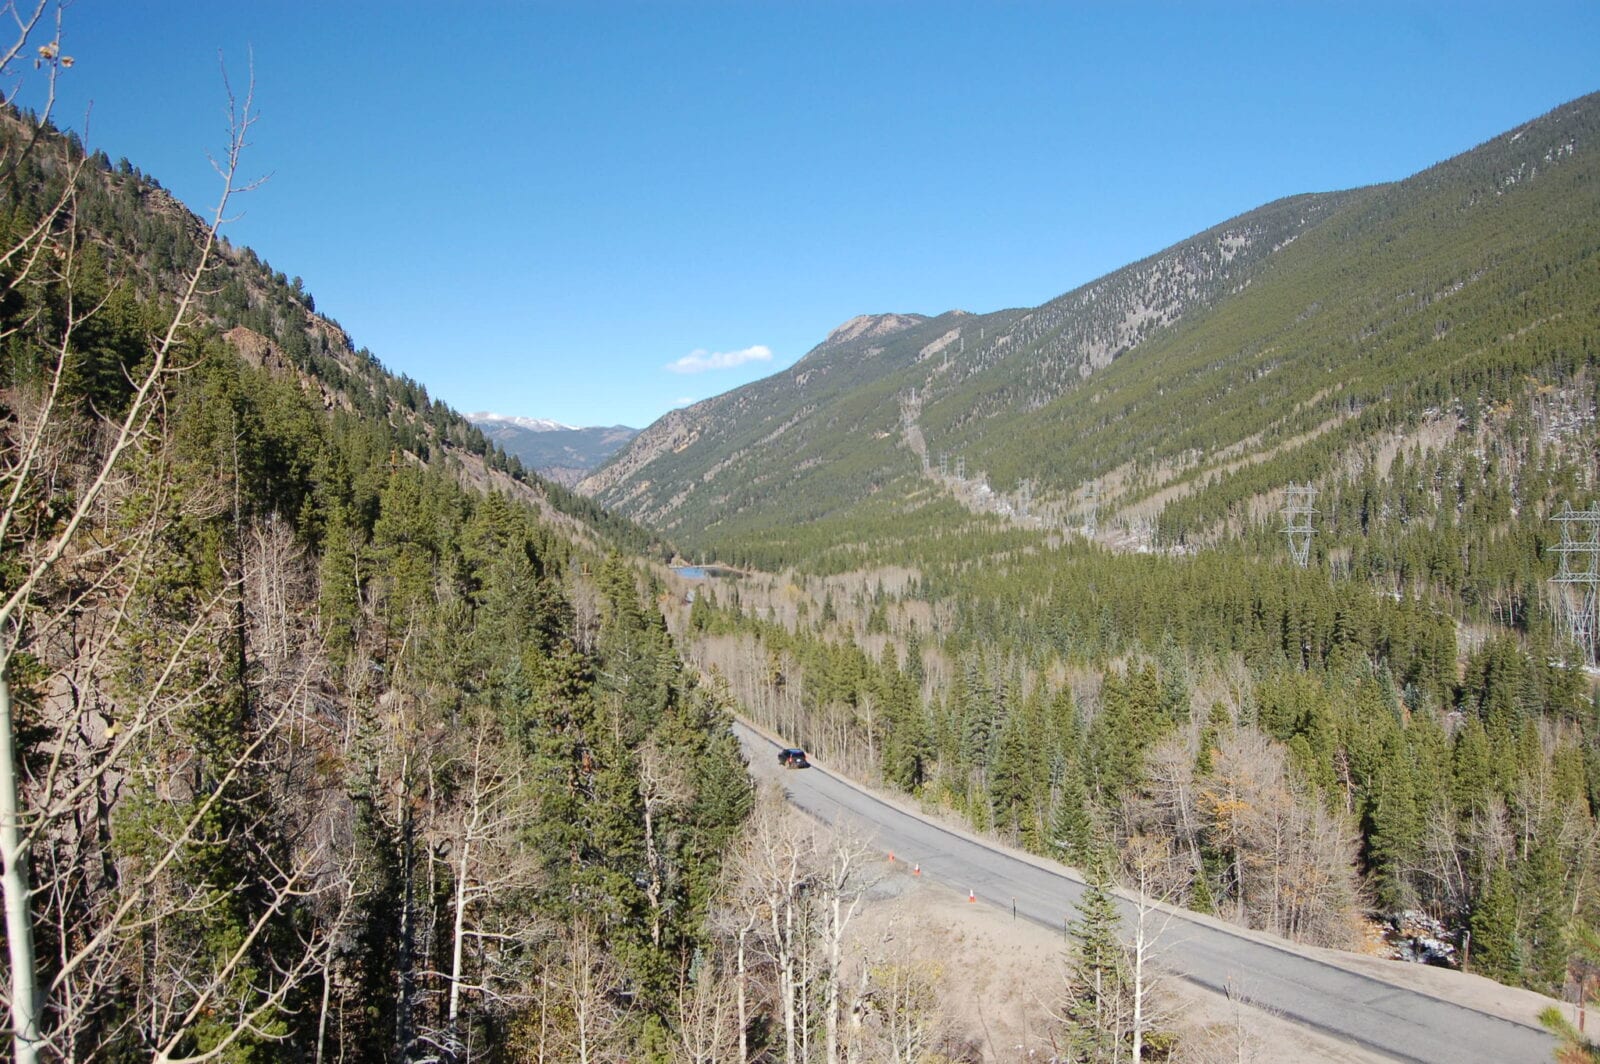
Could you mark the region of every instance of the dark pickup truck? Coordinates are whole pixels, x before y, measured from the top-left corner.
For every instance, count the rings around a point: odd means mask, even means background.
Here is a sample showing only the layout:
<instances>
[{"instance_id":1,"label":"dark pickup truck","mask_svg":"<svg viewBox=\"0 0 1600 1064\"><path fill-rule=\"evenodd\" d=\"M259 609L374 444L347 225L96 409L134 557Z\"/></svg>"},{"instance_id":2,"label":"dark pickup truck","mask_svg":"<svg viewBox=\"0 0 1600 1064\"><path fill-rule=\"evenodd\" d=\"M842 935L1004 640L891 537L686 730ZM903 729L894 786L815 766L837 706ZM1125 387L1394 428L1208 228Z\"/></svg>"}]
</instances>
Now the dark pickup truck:
<instances>
[{"instance_id":1,"label":"dark pickup truck","mask_svg":"<svg viewBox=\"0 0 1600 1064\"><path fill-rule=\"evenodd\" d=\"M778 762L784 767L792 769L801 769L810 767L804 750L796 748L786 748L778 751Z\"/></svg>"}]
</instances>

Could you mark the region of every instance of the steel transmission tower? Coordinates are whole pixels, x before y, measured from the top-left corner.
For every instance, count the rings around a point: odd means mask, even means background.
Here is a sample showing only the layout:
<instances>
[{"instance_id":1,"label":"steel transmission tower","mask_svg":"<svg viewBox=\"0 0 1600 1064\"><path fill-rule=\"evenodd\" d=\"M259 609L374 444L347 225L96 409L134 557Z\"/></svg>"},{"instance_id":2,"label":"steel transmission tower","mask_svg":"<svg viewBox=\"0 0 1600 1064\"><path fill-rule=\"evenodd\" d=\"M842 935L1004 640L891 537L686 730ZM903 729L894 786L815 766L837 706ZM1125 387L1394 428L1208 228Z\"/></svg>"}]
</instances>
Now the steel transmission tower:
<instances>
[{"instance_id":1,"label":"steel transmission tower","mask_svg":"<svg viewBox=\"0 0 1600 1064\"><path fill-rule=\"evenodd\" d=\"M1596 663L1597 611L1597 591L1600 587L1600 510L1573 511L1569 502L1561 512L1550 518L1561 526L1561 544L1553 549L1559 556L1559 571L1550 581L1556 588L1556 603L1573 642L1584 655L1583 665Z\"/></svg>"},{"instance_id":2,"label":"steel transmission tower","mask_svg":"<svg viewBox=\"0 0 1600 1064\"><path fill-rule=\"evenodd\" d=\"M1281 512L1285 522L1283 530L1287 537L1290 554L1297 565L1303 568L1308 565L1311 540L1313 532L1312 517L1318 512L1312 505L1318 490L1314 487L1291 484L1285 490L1284 506Z\"/></svg>"},{"instance_id":3,"label":"steel transmission tower","mask_svg":"<svg viewBox=\"0 0 1600 1064\"><path fill-rule=\"evenodd\" d=\"M1028 517L1031 505L1034 482L1030 479L1024 479L1019 482L1017 508L1019 517Z\"/></svg>"},{"instance_id":4,"label":"steel transmission tower","mask_svg":"<svg viewBox=\"0 0 1600 1064\"><path fill-rule=\"evenodd\" d=\"M1099 495L1099 486L1098 481L1091 481L1084 490L1083 495L1084 522L1083 529L1086 538L1093 539L1097 532L1097 510Z\"/></svg>"}]
</instances>

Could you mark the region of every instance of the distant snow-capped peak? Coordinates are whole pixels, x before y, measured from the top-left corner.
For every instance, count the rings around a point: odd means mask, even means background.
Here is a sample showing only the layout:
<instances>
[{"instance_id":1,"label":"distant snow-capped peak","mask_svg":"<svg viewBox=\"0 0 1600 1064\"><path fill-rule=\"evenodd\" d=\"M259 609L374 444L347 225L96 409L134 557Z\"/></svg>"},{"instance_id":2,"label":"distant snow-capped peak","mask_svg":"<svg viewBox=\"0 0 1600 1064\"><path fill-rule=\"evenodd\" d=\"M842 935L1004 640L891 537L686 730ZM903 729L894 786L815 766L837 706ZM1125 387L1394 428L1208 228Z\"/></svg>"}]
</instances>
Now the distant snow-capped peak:
<instances>
[{"instance_id":1,"label":"distant snow-capped peak","mask_svg":"<svg viewBox=\"0 0 1600 1064\"><path fill-rule=\"evenodd\" d=\"M534 432L544 432L565 430L572 431L575 427L547 419L540 419L486 412L470 413L467 418L475 424L493 423L510 424Z\"/></svg>"}]
</instances>

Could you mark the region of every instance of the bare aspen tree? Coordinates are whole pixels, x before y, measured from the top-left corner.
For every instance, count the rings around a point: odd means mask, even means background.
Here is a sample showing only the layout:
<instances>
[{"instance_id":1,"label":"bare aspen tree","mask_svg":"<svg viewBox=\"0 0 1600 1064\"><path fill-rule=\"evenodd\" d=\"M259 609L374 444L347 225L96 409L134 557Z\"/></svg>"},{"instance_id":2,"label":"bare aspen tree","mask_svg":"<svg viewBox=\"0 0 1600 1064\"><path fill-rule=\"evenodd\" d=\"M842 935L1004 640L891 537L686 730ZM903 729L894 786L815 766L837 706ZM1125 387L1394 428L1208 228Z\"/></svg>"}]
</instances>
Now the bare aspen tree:
<instances>
[{"instance_id":1,"label":"bare aspen tree","mask_svg":"<svg viewBox=\"0 0 1600 1064\"><path fill-rule=\"evenodd\" d=\"M555 1038L563 1050L555 1059L581 1064L593 1064L620 1059L615 1034L624 1017L617 994L623 980L615 962L599 941L592 927L585 921L581 921L560 938L561 957L554 960L546 975L555 1001L568 1021L555 1027Z\"/></svg>"},{"instance_id":2,"label":"bare aspen tree","mask_svg":"<svg viewBox=\"0 0 1600 1064\"><path fill-rule=\"evenodd\" d=\"M159 348L123 423L109 427L96 469L88 470L73 513L51 537L25 543L22 561L25 572L0 607L5 646L0 651L0 847L4 852L8 944L11 952L13 1034L17 1060L33 1060L40 1046L39 1012L50 992L36 983L37 958L34 954L29 863L37 843L67 816L76 799L105 777L140 728L154 724L154 714L139 713L121 721L120 734L113 734L107 756L79 758L82 751L66 746L68 734L82 740L97 731L91 724L68 728L50 766L40 794L24 799L11 684L11 665L24 640L40 644L50 641L53 628L79 609L95 610L106 603L115 611L116 583L137 569L137 562L96 566L108 552L139 548L139 539L81 549L78 542L90 532L97 509L133 451L144 443L157 387L167 371L168 343ZM64 336L57 352L57 365L46 394L19 402L6 452L6 503L0 519L0 535L21 535L29 495L39 481L64 471L56 403L70 343ZM67 607L39 602L41 592L70 585L77 573L88 577ZM108 652L117 637L119 617L100 618L98 653ZM76 574L57 570L69 556ZM86 771L68 778L66 772L79 766ZM68 320L68 336L79 319Z\"/></svg>"},{"instance_id":3,"label":"bare aspen tree","mask_svg":"<svg viewBox=\"0 0 1600 1064\"><path fill-rule=\"evenodd\" d=\"M1171 895L1153 895L1157 881L1166 880L1165 867L1170 860L1165 843L1136 836L1124 849L1124 861L1130 886L1135 895L1128 945L1130 1029L1131 1043L1130 1058L1136 1064L1142 1061L1147 1032L1165 1023L1171 1017L1158 1006L1159 982L1156 961L1160 939L1176 913L1170 906Z\"/></svg>"},{"instance_id":4,"label":"bare aspen tree","mask_svg":"<svg viewBox=\"0 0 1600 1064\"><path fill-rule=\"evenodd\" d=\"M938 966L930 963L904 962L881 966L873 971L873 983L881 989L885 1030L889 1059L897 1064L915 1064L925 1059L939 1040L943 1024L937 990L943 973Z\"/></svg>"},{"instance_id":5,"label":"bare aspen tree","mask_svg":"<svg viewBox=\"0 0 1600 1064\"><path fill-rule=\"evenodd\" d=\"M527 816L521 777L488 720L479 720L458 770L462 778L456 808L435 827L437 858L447 864L453 884L451 895L451 967L446 975L447 995L444 1031L424 1037L458 1060L466 1055L463 1009L470 993L486 1008L521 1003L527 996L520 975L540 929L531 919L505 916L499 903L534 886L536 862L520 845L519 834Z\"/></svg>"},{"instance_id":6,"label":"bare aspen tree","mask_svg":"<svg viewBox=\"0 0 1600 1064\"><path fill-rule=\"evenodd\" d=\"M732 861L724 873L724 884L720 901L714 904L710 920L723 942L731 945L731 971L726 974L732 984L734 1021L737 1037L737 1060L742 1064L750 1059L749 1034L752 1018L757 940L764 923L763 900L757 885L746 868Z\"/></svg>"},{"instance_id":7,"label":"bare aspen tree","mask_svg":"<svg viewBox=\"0 0 1600 1064\"><path fill-rule=\"evenodd\" d=\"M245 538L243 565L243 599L251 633L251 649L261 668L261 684L272 690L292 681L295 672L305 667L307 654L322 647L298 606L316 599L315 574L303 546L297 541L289 522L272 513L264 520L251 523Z\"/></svg>"},{"instance_id":8,"label":"bare aspen tree","mask_svg":"<svg viewBox=\"0 0 1600 1064\"><path fill-rule=\"evenodd\" d=\"M648 881L644 890L651 912L651 943L660 947L663 924L662 902L667 886L668 869L662 842L658 837L660 818L671 809L681 806L693 797L692 787L683 777L681 765L673 758L663 753L653 740L640 749L638 767L638 787L642 817Z\"/></svg>"},{"instance_id":9,"label":"bare aspen tree","mask_svg":"<svg viewBox=\"0 0 1600 1064\"><path fill-rule=\"evenodd\" d=\"M852 1061L888 1061L892 1064L915 1064L926 1059L943 1032L943 1014L940 990L945 971L941 963L916 957L902 936L895 936L896 945L872 961L863 960L863 988L853 1008L854 1027L848 1058ZM892 935L885 933L885 943Z\"/></svg>"},{"instance_id":10,"label":"bare aspen tree","mask_svg":"<svg viewBox=\"0 0 1600 1064\"><path fill-rule=\"evenodd\" d=\"M815 902L814 883L802 896L803 903L794 908L794 940L797 959L794 998L796 1005L797 1038L797 1060L807 1062L813 1060L813 1042L816 1032L814 1013L817 1007L816 992L819 968L823 962L819 954L823 944L819 941L817 922L819 915Z\"/></svg>"},{"instance_id":11,"label":"bare aspen tree","mask_svg":"<svg viewBox=\"0 0 1600 1064\"><path fill-rule=\"evenodd\" d=\"M877 779L879 771L879 758L876 746L876 728L875 712L877 708L877 696L870 691L861 693L857 702L857 709L864 719L863 724L864 736L866 740L866 750L865 779Z\"/></svg>"},{"instance_id":12,"label":"bare aspen tree","mask_svg":"<svg viewBox=\"0 0 1600 1064\"><path fill-rule=\"evenodd\" d=\"M94 498L84 498L62 532L36 559L24 559L25 575L0 607L0 758L0 857L4 866L0 882L10 965L9 1007L14 1058L20 1064L34 1064L42 1042L40 1012L44 1002L39 982L31 903L33 884L29 861L34 827L25 822L20 783L15 711L9 680L10 663L19 641L29 605L40 583L63 554L95 504ZM50 465L51 437L59 431L51 420L51 402L63 376L67 346L64 339L48 399L39 405L31 425L18 418L20 430L6 451L2 484L5 492L4 512L0 512L0 542L27 519L23 511L28 491L41 468ZM21 240L0 252L0 261L16 275L6 283L9 290L41 268L40 260L50 245L51 228L68 208L73 180L65 182L63 196ZM46 0L33 4L7 3L3 9L15 28L0 59L0 72L10 74L52 5ZM38 122L41 127L48 121L60 67L59 29L47 52L41 49L49 76L49 100ZM7 173L17 165L18 158L5 158L0 165ZM3 101L10 106L16 90Z\"/></svg>"},{"instance_id":13,"label":"bare aspen tree","mask_svg":"<svg viewBox=\"0 0 1600 1064\"><path fill-rule=\"evenodd\" d=\"M811 945L809 941L811 897L819 877L815 839L811 827L802 823L789 811L780 794L770 790L760 795L736 863L740 871L739 896L750 910L759 914L764 928L759 944L774 967L778 986L777 1008L783 1032L785 1064L804 1060L804 1045L810 1037L805 1019Z\"/></svg>"},{"instance_id":14,"label":"bare aspen tree","mask_svg":"<svg viewBox=\"0 0 1600 1064\"><path fill-rule=\"evenodd\" d=\"M863 840L841 827L836 827L825 857L826 865L819 878L823 911L823 930L826 941L825 1001L824 1010L826 1057L828 1064L839 1064L841 1059L839 1026L841 1017L842 948L846 930L871 884L867 869L874 852Z\"/></svg>"},{"instance_id":15,"label":"bare aspen tree","mask_svg":"<svg viewBox=\"0 0 1600 1064\"><path fill-rule=\"evenodd\" d=\"M743 1064L747 1059L736 977L715 960L707 959L697 965L698 971L687 971L681 976L677 996L677 1038L673 1048L673 1059L680 1064Z\"/></svg>"},{"instance_id":16,"label":"bare aspen tree","mask_svg":"<svg viewBox=\"0 0 1600 1064\"><path fill-rule=\"evenodd\" d=\"M1146 794L1151 816L1187 855L1187 879L1202 874L1200 826L1196 805L1195 752L1187 735L1176 735L1160 741L1145 758Z\"/></svg>"},{"instance_id":17,"label":"bare aspen tree","mask_svg":"<svg viewBox=\"0 0 1600 1064\"><path fill-rule=\"evenodd\" d=\"M338 933L348 895L329 820L308 816L302 830L261 861L251 886L252 910L227 950L198 953L180 930L221 914L241 884L185 881L185 857L216 830L214 817L255 779L302 779L308 758L286 741L298 717L303 733L313 675L290 647L287 614L258 609L274 591L251 585L256 576L290 578L297 570L292 557L267 557L284 544L265 529L254 550L222 559L223 587L153 639L139 591L160 559L161 521L177 513L223 512L229 501L200 492L182 497L167 475L170 457L161 425L167 388L183 369L180 347L193 319L233 196L250 187L237 176L253 114L250 93L238 100L229 92L229 146L214 163L223 186L209 222L199 226L194 263L173 294L173 311L127 382L127 401L115 416L73 410L68 385L77 336L104 305L78 298L79 239L72 215L84 160L64 156L60 199L16 243L0 250L9 287L56 285L66 302L34 375L8 389L0 461L0 537L14 567L0 603L0 822L13 1058L31 1064L46 1050L64 1059L89 1060L125 1031L102 1021L110 1005L132 992L123 1014L156 1061L199 1063L228 1053L243 1042L281 1038L275 1025L297 987L327 967L326 936ZM271 665L252 693L250 730L227 748L200 753L173 747L174 727L215 691L253 640L266 647ZM271 973L256 972L256 954L269 937L285 934L285 913L325 897L330 911L289 951L278 940ZM0 67L26 56L54 3L2 7L16 28ZM26 765L18 745L16 668L28 661L27 698L47 736ZM146 828L137 847L111 848L109 822L131 791L142 795ZM33 50L52 81L70 61L60 52L58 18L55 37ZM238 832L267 832L239 805ZM48 104L24 150L44 150L38 136L48 123ZM40 955L39 927L46 929L51 954ZM47 519L41 499L64 506Z\"/></svg>"},{"instance_id":18,"label":"bare aspen tree","mask_svg":"<svg viewBox=\"0 0 1600 1064\"><path fill-rule=\"evenodd\" d=\"M1421 842L1422 866L1419 870L1427 895L1445 912L1464 912L1475 894L1476 884L1467 863L1467 853L1462 843L1463 827L1454 803L1445 795L1432 802L1428 815L1422 821L1423 832Z\"/></svg>"},{"instance_id":19,"label":"bare aspen tree","mask_svg":"<svg viewBox=\"0 0 1600 1064\"><path fill-rule=\"evenodd\" d=\"M1252 1006L1249 998L1237 987L1230 983L1226 991L1231 1013L1229 1028L1231 1037L1226 1058L1232 1064L1252 1064L1259 1059L1262 1048L1261 1041L1246 1020L1246 1009Z\"/></svg>"},{"instance_id":20,"label":"bare aspen tree","mask_svg":"<svg viewBox=\"0 0 1600 1064\"><path fill-rule=\"evenodd\" d=\"M1199 784L1197 799L1201 819L1214 844L1228 856L1236 918L1241 922L1315 944L1340 945L1348 936L1357 899L1355 829L1291 779L1283 747L1253 729L1237 728L1221 738L1215 752L1213 773Z\"/></svg>"}]
</instances>

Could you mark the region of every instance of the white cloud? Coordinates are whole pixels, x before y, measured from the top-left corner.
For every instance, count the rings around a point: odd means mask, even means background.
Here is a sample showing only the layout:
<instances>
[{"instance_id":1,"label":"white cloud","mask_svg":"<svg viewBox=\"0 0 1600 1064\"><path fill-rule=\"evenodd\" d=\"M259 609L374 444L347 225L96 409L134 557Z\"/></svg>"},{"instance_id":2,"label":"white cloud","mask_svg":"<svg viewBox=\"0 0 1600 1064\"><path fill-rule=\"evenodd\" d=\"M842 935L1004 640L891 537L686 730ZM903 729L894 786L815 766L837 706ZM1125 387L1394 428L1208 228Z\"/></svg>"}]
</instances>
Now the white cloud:
<instances>
[{"instance_id":1,"label":"white cloud","mask_svg":"<svg viewBox=\"0 0 1600 1064\"><path fill-rule=\"evenodd\" d=\"M663 367L672 373L691 374L711 370L732 368L752 361L769 362L773 356L771 351L766 345L756 345L740 350L725 352L709 352L700 348Z\"/></svg>"},{"instance_id":2,"label":"white cloud","mask_svg":"<svg viewBox=\"0 0 1600 1064\"><path fill-rule=\"evenodd\" d=\"M674 409L686 407L693 404L699 400L693 397L683 397L673 400L671 405Z\"/></svg>"}]
</instances>

